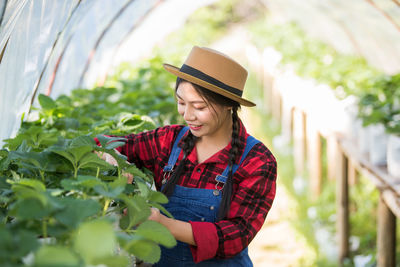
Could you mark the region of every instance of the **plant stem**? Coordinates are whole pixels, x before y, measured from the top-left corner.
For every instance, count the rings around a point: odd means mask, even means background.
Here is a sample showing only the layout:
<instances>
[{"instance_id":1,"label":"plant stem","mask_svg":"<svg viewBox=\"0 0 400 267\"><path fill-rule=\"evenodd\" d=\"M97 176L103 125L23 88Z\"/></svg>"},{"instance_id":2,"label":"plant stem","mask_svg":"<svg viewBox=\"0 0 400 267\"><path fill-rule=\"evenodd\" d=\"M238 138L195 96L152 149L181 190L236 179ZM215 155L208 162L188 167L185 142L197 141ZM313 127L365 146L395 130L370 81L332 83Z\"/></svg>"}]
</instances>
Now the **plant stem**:
<instances>
[{"instance_id":1,"label":"plant stem","mask_svg":"<svg viewBox=\"0 0 400 267\"><path fill-rule=\"evenodd\" d=\"M74 177L76 180L77 176L78 168L74 167Z\"/></svg>"},{"instance_id":2,"label":"plant stem","mask_svg":"<svg viewBox=\"0 0 400 267\"><path fill-rule=\"evenodd\" d=\"M103 216L105 216L107 210L110 203L110 199L108 198L106 198L105 203L103 209L102 217Z\"/></svg>"},{"instance_id":3,"label":"plant stem","mask_svg":"<svg viewBox=\"0 0 400 267\"><path fill-rule=\"evenodd\" d=\"M98 178L100 169L98 166L97 169L96 178Z\"/></svg>"},{"instance_id":4,"label":"plant stem","mask_svg":"<svg viewBox=\"0 0 400 267\"><path fill-rule=\"evenodd\" d=\"M43 238L47 238L47 223L46 219L43 219L42 228L43 234Z\"/></svg>"}]
</instances>

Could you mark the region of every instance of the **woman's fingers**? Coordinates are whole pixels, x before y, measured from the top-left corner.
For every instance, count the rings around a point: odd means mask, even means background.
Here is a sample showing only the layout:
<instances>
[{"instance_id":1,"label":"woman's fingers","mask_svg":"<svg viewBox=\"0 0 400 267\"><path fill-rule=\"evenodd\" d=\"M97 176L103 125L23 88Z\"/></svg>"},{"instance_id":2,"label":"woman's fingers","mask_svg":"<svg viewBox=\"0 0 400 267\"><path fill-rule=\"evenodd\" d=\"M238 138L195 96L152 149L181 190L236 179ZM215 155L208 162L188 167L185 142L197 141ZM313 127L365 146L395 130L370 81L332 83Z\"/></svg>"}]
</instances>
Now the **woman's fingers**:
<instances>
[{"instance_id":1,"label":"woman's fingers","mask_svg":"<svg viewBox=\"0 0 400 267\"><path fill-rule=\"evenodd\" d=\"M151 220L158 222L160 221L160 218L161 214L159 210L159 209L152 207L151 210L151 214L148 219Z\"/></svg>"}]
</instances>

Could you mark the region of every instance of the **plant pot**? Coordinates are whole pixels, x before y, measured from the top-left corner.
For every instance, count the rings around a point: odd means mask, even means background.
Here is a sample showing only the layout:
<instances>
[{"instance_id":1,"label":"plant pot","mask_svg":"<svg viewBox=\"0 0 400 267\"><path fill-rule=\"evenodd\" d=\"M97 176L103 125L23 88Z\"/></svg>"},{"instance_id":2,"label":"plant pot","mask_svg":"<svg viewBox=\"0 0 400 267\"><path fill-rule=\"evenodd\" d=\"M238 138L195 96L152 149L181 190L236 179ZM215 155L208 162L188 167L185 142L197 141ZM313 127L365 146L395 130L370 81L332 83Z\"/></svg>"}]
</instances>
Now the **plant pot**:
<instances>
[{"instance_id":1,"label":"plant pot","mask_svg":"<svg viewBox=\"0 0 400 267\"><path fill-rule=\"evenodd\" d=\"M400 178L400 136L396 135L389 135L388 139L387 152L387 166L388 172L391 176L395 177Z\"/></svg>"},{"instance_id":2,"label":"plant pot","mask_svg":"<svg viewBox=\"0 0 400 267\"><path fill-rule=\"evenodd\" d=\"M386 165L387 161L387 147L388 135L385 131L385 127L381 124L375 124L369 126L369 143L370 147L369 154L369 158L370 162L374 165Z\"/></svg>"},{"instance_id":3,"label":"plant pot","mask_svg":"<svg viewBox=\"0 0 400 267\"><path fill-rule=\"evenodd\" d=\"M362 124L361 120L357 120L356 125L356 131L358 135L358 141L357 139L358 149L362 155L363 154L368 155L370 150L369 135L370 126L364 127L363 128Z\"/></svg>"}]
</instances>

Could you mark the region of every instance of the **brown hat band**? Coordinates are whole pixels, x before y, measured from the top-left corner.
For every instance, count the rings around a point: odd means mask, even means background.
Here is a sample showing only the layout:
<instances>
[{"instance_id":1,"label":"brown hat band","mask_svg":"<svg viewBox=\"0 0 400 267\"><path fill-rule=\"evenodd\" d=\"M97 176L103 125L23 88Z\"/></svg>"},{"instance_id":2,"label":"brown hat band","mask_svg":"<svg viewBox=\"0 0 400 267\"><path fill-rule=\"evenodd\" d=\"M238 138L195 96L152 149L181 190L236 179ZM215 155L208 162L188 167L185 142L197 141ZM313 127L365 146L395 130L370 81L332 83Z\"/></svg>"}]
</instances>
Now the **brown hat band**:
<instances>
[{"instance_id":1,"label":"brown hat band","mask_svg":"<svg viewBox=\"0 0 400 267\"><path fill-rule=\"evenodd\" d=\"M201 71L189 66L185 64L184 63L180 69L181 72L185 73L200 79L216 86L234 94L240 97L242 96L243 91L240 90L230 86L208 75Z\"/></svg>"}]
</instances>

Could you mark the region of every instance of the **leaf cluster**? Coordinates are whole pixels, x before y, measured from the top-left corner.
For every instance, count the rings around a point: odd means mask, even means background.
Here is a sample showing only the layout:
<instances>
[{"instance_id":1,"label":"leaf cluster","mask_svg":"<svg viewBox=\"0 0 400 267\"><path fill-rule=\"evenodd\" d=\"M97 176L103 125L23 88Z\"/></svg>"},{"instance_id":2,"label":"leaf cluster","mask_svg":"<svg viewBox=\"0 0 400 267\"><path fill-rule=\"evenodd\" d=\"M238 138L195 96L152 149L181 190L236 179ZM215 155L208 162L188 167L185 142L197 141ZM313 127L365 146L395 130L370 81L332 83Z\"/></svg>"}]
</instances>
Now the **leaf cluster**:
<instances>
[{"instance_id":1,"label":"leaf cluster","mask_svg":"<svg viewBox=\"0 0 400 267\"><path fill-rule=\"evenodd\" d=\"M150 207L157 207L166 214L171 215L161 206L168 201L164 194L152 190L153 179L147 170L142 170L127 162L125 157L114 150L125 143L124 135L151 129L166 123L178 123L178 118L172 89L167 87L174 81L161 70L161 58L153 58L148 65L134 68L122 66L115 75L107 80L108 86L86 89L75 89L70 96L62 95L55 100L45 95L39 95L39 107L35 109L36 117L31 115L22 125L17 137L8 139L0 153L0 262L12 266L85 266L89 265L124 266L131 265L131 255L151 263L158 262L160 255L160 245L172 248L177 242L165 227L155 222L146 221L150 214ZM100 157L105 153L111 155L117 162L117 166L110 165ZM125 174L131 174L134 178L133 184L128 184Z\"/></svg>"},{"instance_id":2,"label":"leaf cluster","mask_svg":"<svg viewBox=\"0 0 400 267\"><path fill-rule=\"evenodd\" d=\"M359 116L362 120L364 126L375 124L383 124L387 132L396 135L400 135L400 74L390 76L388 75L382 75L377 78L373 89L360 95L358 106L359 110Z\"/></svg>"}]
</instances>

